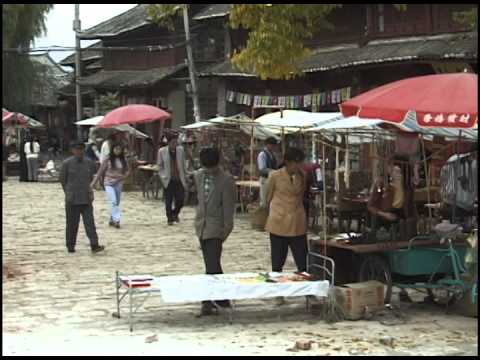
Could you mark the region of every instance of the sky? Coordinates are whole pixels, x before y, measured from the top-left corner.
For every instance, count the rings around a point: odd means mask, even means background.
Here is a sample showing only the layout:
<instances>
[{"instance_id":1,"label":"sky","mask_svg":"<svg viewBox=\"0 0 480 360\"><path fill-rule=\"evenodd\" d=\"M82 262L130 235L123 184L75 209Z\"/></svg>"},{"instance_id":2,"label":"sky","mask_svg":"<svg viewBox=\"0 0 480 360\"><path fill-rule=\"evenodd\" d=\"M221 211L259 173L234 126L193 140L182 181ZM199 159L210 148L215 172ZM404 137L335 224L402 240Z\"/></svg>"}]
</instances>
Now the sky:
<instances>
[{"instance_id":1,"label":"sky","mask_svg":"<svg viewBox=\"0 0 480 360\"><path fill-rule=\"evenodd\" d=\"M48 13L46 23L47 31L46 35L35 39L33 47L60 46L64 46L75 47L75 33L73 30L73 22L75 14L75 8L74 4L54 4L54 8ZM80 4L80 12L81 28L85 30L126 11L138 4ZM57 62L58 62L73 53L69 51L51 51L50 56ZM85 41L81 40L81 48L86 47L97 41Z\"/></svg>"}]
</instances>

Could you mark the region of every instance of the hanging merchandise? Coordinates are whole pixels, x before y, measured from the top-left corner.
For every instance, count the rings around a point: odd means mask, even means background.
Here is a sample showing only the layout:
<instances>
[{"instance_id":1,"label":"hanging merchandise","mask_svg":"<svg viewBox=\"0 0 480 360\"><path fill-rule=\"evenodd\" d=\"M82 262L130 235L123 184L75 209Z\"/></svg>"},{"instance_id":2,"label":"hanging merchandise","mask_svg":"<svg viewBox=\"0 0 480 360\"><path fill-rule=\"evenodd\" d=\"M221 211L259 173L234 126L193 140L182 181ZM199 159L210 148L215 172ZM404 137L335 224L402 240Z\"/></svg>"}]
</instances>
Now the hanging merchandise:
<instances>
[{"instance_id":1,"label":"hanging merchandise","mask_svg":"<svg viewBox=\"0 0 480 360\"><path fill-rule=\"evenodd\" d=\"M317 93L301 95L285 96L252 95L228 90L226 92L226 101L248 106L253 105L257 107L262 106L279 106L293 109L310 108L314 111L318 111L320 107L332 104L338 104L346 100L350 99L351 93L351 88L349 87Z\"/></svg>"},{"instance_id":2,"label":"hanging merchandise","mask_svg":"<svg viewBox=\"0 0 480 360\"><path fill-rule=\"evenodd\" d=\"M345 147L346 145L345 161L344 180L346 189L350 189L350 151L349 147L348 134L345 137Z\"/></svg>"},{"instance_id":3,"label":"hanging merchandise","mask_svg":"<svg viewBox=\"0 0 480 360\"><path fill-rule=\"evenodd\" d=\"M341 90L335 90L334 92L335 96L334 94L334 99L333 103L336 104L340 103L341 101Z\"/></svg>"},{"instance_id":4,"label":"hanging merchandise","mask_svg":"<svg viewBox=\"0 0 480 360\"><path fill-rule=\"evenodd\" d=\"M339 170L340 166L339 161L340 150L338 146L335 146L335 186L335 190L337 193L340 192L340 177Z\"/></svg>"},{"instance_id":5,"label":"hanging merchandise","mask_svg":"<svg viewBox=\"0 0 480 360\"><path fill-rule=\"evenodd\" d=\"M309 95L305 95L304 98L304 103L303 101L304 107L309 108L312 104L312 96L310 93Z\"/></svg>"},{"instance_id":6,"label":"hanging merchandise","mask_svg":"<svg viewBox=\"0 0 480 360\"><path fill-rule=\"evenodd\" d=\"M232 91L227 91L227 101L232 102L234 101L235 97L235 93Z\"/></svg>"},{"instance_id":7,"label":"hanging merchandise","mask_svg":"<svg viewBox=\"0 0 480 360\"><path fill-rule=\"evenodd\" d=\"M336 90L332 90L331 93L331 104L336 104Z\"/></svg>"},{"instance_id":8,"label":"hanging merchandise","mask_svg":"<svg viewBox=\"0 0 480 360\"><path fill-rule=\"evenodd\" d=\"M326 93L323 92L319 94L320 98L320 104L321 106L325 106L326 104Z\"/></svg>"}]
</instances>

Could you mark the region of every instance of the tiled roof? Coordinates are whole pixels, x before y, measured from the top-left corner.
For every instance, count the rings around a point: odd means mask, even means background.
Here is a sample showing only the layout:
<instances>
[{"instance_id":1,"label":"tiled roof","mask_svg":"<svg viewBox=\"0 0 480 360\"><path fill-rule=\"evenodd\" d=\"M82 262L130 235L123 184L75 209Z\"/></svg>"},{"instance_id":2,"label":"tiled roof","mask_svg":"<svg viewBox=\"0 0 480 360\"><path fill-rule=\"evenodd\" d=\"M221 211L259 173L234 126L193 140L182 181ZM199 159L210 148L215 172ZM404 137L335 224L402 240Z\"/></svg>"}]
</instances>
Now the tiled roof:
<instances>
[{"instance_id":1,"label":"tiled roof","mask_svg":"<svg viewBox=\"0 0 480 360\"><path fill-rule=\"evenodd\" d=\"M356 44L332 49L319 48L313 51L313 55L302 64L301 68L303 73L317 72L349 67L374 64L420 60L442 60L461 59L476 60L478 48L478 33L461 33L435 36L371 41L365 47L360 47ZM234 68L229 60L201 72L199 76L231 76L254 77L254 75L246 73Z\"/></svg>"},{"instance_id":2,"label":"tiled roof","mask_svg":"<svg viewBox=\"0 0 480 360\"><path fill-rule=\"evenodd\" d=\"M102 51L96 51L92 49L94 49L102 46L102 42L100 41L99 41L87 47L88 50L83 50L81 53L81 60L84 61L89 61L93 60L100 59L104 56L103 55ZM74 66L75 62L75 53L71 55L60 61L60 65L65 66Z\"/></svg>"},{"instance_id":3,"label":"tiled roof","mask_svg":"<svg viewBox=\"0 0 480 360\"><path fill-rule=\"evenodd\" d=\"M53 107L58 105L56 93L58 89L68 84L71 78L71 75L65 71L47 54L34 55L30 55L30 59L32 60L33 64L37 71L37 76L36 80L32 85L32 105L40 106Z\"/></svg>"},{"instance_id":4,"label":"tiled roof","mask_svg":"<svg viewBox=\"0 0 480 360\"><path fill-rule=\"evenodd\" d=\"M94 88L105 89L118 89L136 87L146 87L151 86L160 81L187 67L184 63L180 65L146 70L116 71L108 71L102 70L90 76L81 79L79 83L83 86L90 86Z\"/></svg>"},{"instance_id":5,"label":"tiled roof","mask_svg":"<svg viewBox=\"0 0 480 360\"><path fill-rule=\"evenodd\" d=\"M150 20L147 11L149 4L140 4L135 7L121 14L83 31L82 30L81 37L83 39L94 39L104 37L115 36L120 34L140 27L150 23Z\"/></svg>"}]
</instances>

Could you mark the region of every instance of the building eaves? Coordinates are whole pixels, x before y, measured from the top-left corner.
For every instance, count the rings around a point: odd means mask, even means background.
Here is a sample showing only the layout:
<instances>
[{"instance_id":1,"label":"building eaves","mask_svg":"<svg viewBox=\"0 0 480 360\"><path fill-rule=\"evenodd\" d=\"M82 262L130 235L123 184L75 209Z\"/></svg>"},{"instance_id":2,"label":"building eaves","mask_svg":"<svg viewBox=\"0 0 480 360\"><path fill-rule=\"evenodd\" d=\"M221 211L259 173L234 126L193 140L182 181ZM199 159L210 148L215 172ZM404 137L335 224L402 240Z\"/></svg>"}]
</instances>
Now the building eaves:
<instances>
[{"instance_id":1,"label":"building eaves","mask_svg":"<svg viewBox=\"0 0 480 360\"><path fill-rule=\"evenodd\" d=\"M116 36L122 33L136 29L150 23L150 18L147 11L150 4L140 4L135 7L125 12L103 22L81 32L79 37L82 39L96 39L106 37Z\"/></svg>"},{"instance_id":2,"label":"building eaves","mask_svg":"<svg viewBox=\"0 0 480 360\"><path fill-rule=\"evenodd\" d=\"M193 19L198 21L212 18L223 17L227 16L230 12L233 4L212 4L195 16L194 15Z\"/></svg>"},{"instance_id":3,"label":"building eaves","mask_svg":"<svg viewBox=\"0 0 480 360\"><path fill-rule=\"evenodd\" d=\"M100 50L95 51L94 49L102 46L102 43L103 42L99 41L85 48L81 51L81 61L90 61L100 59L103 57L103 52ZM72 54L67 57L59 62L60 65L65 66L74 66L75 62L75 54Z\"/></svg>"},{"instance_id":4,"label":"building eaves","mask_svg":"<svg viewBox=\"0 0 480 360\"><path fill-rule=\"evenodd\" d=\"M186 64L179 64L181 65L145 70L135 70L129 71L125 70L117 71L107 71L103 70L80 80L80 84L83 86L89 86L97 89L113 89L136 88L140 88L152 86L158 82L167 78L186 68Z\"/></svg>"},{"instance_id":5,"label":"building eaves","mask_svg":"<svg viewBox=\"0 0 480 360\"><path fill-rule=\"evenodd\" d=\"M378 41L372 41L362 48L355 44L348 44L331 48L318 48L314 50L312 55L301 65L302 72L311 73L365 65L401 62L416 60L437 61L452 59L472 60L476 61L478 49L478 35L474 33L463 33L459 34L450 34L446 36L428 36L405 39L393 39ZM245 77L255 77L255 75L242 72L234 68L230 61L215 65L201 72L198 76Z\"/></svg>"}]
</instances>

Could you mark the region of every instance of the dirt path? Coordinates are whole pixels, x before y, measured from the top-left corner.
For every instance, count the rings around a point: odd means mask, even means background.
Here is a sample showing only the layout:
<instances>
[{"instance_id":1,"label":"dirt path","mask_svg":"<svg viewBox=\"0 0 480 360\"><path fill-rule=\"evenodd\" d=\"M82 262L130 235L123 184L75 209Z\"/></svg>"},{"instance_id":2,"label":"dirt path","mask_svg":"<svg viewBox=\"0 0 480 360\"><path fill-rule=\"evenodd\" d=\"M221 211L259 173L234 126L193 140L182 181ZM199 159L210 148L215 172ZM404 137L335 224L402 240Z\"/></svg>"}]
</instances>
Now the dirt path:
<instances>
[{"instance_id":1,"label":"dirt path","mask_svg":"<svg viewBox=\"0 0 480 360\"><path fill-rule=\"evenodd\" d=\"M186 208L181 217L182 223L167 228L161 201L144 200L139 192L124 193L122 203L124 212L122 230L107 227L109 216L104 192L96 192L95 214L100 241L107 249L104 254L91 255L82 224L79 233L76 254L67 254L65 247L63 194L58 184L20 183L11 177L3 186L3 264L7 266L9 275L3 277L3 355L44 354L111 354L197 354L291 355L376 354L435 355L462 354L477 355L478 324L476 319L444 314L442 310L426 305L401 306L408 319L404 325L386 326L376 321L343 322L331 325L305 312L303 299L289 300L285 306L275 307L271 300L239 301L235 323L231 326L223 317L195 318L199 304L162 307L154 297L146 303L146 311L139 314L134 333L130 333L125 319L115 319L110 315L114 310L114 274L117 269L128 273L187 274L202 273L204 269L198 242L193 235L193 208ZM223 266L225 272L259 271L270 269L268 236L264 233L251 230L248 220L241 216L236 219L235 231L224 246ZM312 350L300 352L288 351L299 338L313 341ZM389 335L395 338L394 349L380 344L379 338ZM290 255L286 270L295 269Z\"/></svg>"}]
</instances>

